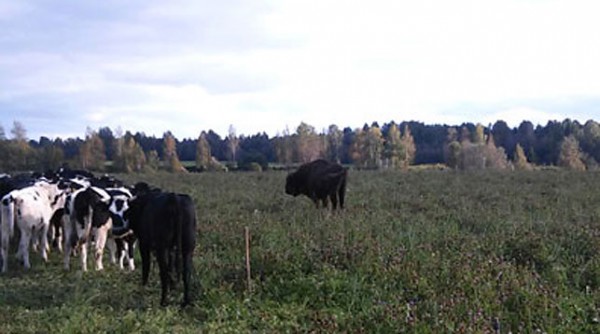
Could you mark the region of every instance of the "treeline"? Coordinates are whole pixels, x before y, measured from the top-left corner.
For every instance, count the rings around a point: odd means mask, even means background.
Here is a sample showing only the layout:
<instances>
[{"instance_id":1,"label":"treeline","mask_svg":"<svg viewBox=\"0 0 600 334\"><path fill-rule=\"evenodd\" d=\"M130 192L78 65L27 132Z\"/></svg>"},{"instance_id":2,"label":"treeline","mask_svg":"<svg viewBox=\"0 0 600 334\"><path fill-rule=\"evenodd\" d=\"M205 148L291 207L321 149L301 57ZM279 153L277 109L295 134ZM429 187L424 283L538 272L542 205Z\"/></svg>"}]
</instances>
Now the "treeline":
<instances>
[{"instance_id":1,"label":"treeline","mask_svg":"<svg viewBox=\"0 0 600 334\"><path fill-rule=\"evenodd\" d=\"M590 119L584 124L568 119L561 121L550 121L544 126L525 121L515 128L510 128L504 120L488 126L468 122L458 126L440 125L428 125L418 122L386 123L382 125L375 123L354 129L347 127L342 129L333 124L322 132L303 122L292 132L288 130L273 137L261 132L251 136L237 135L233 125L225 138L210 130L201 132L198 138L177 139L171 132L165 132L162 137L149 136L140 132L134 133L102 127L97 130L88 128L84 138L50 139L42 136L39 140L28 140L24 124L17 121L13 123L10 139L0 125L0 171L55 169L64 165L98 171L125 172L140 172L162 169L172 171L200 171L233 169L256 170L289 166L319 158L324 158L365 169L390 168L404 169L413 164L443 164L456 169L506 168L529 169L535 166L560 166L577 170L597 169L600 158L600 124Z\"/></svg>"}]
</instances>

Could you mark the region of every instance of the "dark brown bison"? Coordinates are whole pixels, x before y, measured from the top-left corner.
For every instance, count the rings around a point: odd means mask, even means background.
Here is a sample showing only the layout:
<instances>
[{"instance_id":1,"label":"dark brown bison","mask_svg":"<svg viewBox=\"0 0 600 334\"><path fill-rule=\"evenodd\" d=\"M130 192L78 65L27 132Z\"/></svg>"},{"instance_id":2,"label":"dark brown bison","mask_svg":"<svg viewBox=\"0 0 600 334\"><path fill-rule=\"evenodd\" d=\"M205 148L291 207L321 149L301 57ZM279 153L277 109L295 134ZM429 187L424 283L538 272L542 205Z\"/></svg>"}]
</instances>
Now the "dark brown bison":
<instances>
[{"instance_id":1,"label":"dark brown bison","mask_svg":"<svg viewBox=\"0 0 600 334\"><path fill-rule=\"evenodd\" d=\"M347 169L336 163L331 162L321 159L320 159L301 165L298 170L288 175L286 181L285 192L290 195L297 196L301 194L305 195L311 199L315 204L318 209L319 205L319 200L323 203L323 207L328 207L328 197L331 201L333 211L337 208L338 200L341 209L343 209L345 196L347 173Z\"/></svg>"}]
</instances>

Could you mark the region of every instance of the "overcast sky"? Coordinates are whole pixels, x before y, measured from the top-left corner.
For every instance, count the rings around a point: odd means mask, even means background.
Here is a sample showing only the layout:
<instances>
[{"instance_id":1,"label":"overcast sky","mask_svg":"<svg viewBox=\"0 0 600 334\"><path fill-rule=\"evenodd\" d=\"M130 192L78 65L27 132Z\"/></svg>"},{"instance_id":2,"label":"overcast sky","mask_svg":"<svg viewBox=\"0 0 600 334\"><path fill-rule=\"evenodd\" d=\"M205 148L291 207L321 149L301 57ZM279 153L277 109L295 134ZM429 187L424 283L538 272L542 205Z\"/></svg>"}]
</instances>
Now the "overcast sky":
<instances>
[{"instance_id":1,"label":"overcast sky","mask_svg":"<svg viewBox=\"0 0 600 334\"><path fill-rule=\"evenodd\" d=\"M550 120L600 120L600 1L559 0L422 0L362 1L304 0L136 1L104 0L100 1L0 0L0 122L8 136L15 120L24 124L29 138L83 137L87 128L108 127L159 136L169 130L178 138L196 138L202 130L211 129L224 137L232 124L239 134L251 135L263 131L272 136L289 128L292 133L302 120L320 131L333 123L341 127L361 127L364 123L414 120L432 124L491 123L501 119L516 127L523 119L544 125Z\"/></svg>"}]
</instances>

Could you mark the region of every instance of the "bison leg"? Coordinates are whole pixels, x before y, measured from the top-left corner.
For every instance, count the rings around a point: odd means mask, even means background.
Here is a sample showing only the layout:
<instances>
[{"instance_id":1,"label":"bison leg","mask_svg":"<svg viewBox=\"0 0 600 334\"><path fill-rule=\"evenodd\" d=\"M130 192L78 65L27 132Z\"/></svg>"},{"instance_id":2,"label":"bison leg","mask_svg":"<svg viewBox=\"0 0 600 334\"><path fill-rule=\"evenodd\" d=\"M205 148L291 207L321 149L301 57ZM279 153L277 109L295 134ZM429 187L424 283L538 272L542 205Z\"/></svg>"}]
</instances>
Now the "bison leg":
<instances>
[{"instance_id":1,"label":"bison leg","mask_svg":"<svg viewBox=\"0 0 600 334\"><path fill-rule=\"evenodd\" d=\"M337 202L338 204L337 198L337 194L333 193L334 194L330 194L330 199L332 203L332 210L336 210L337 208Z\"/></svg>"},{"instance_id":2,"label":"bison leg","mask_svg":"<svg viewBox=\"0 0 600 334\"><path fill-rule=\"evenodd\" d=\"M344 208L345 192L345 184L341 186L338 192L339 199L340 209L343 209Z\"/></svg>"}]
</instances>

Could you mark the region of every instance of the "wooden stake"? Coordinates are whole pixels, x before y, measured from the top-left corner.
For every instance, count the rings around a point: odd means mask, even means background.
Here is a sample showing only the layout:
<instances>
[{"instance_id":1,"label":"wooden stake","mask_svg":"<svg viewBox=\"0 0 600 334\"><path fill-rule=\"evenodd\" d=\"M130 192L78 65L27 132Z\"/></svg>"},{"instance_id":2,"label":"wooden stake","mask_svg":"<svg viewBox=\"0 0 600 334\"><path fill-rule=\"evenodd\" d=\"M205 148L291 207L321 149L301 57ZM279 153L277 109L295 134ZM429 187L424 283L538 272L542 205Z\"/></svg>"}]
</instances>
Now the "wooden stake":
<instances>
[{"instance_id":1,"label":"wooden stake","mask_svg":"<svg viewBox=\"0 0 600 334\"><path fill-rule=\"evenodd\" d=\"M251 274L250 253L250 236L249 227L245 227L245 240L246 260L247 284L247 286L248 292L251 292Z\"/></svg>"}]
</instances>

